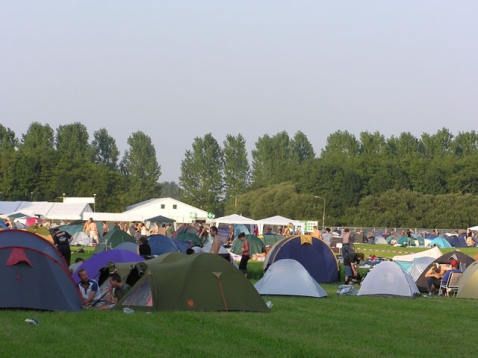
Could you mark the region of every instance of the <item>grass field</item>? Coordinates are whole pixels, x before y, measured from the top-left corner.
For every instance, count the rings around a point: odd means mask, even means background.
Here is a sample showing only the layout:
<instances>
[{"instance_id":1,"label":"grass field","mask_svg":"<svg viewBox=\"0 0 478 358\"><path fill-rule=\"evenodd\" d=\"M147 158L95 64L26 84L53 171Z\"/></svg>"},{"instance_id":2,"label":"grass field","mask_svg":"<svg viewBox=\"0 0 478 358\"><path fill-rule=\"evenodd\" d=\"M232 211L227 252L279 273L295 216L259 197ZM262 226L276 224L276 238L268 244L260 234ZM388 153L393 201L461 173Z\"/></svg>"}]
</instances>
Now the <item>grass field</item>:
<instances>
[{"instance_id":1,"label":"grass field","mask_svg":"<svg viewBox=\"0 0 478 358\"><path fill-rule=\"evenodd\" d=\"M453 297L429 299L425 298L408 299L346 296L336 296L338 284L322 284L330 297L320 299L289 297L264 297L274 304L270 313L180 312L162 312L125 314L121 311L97 311L89 310L78 313L54 313L27 311L0 311L0 356L5 357L210 357L379 357L475 357L476 342L473 334L478 317L478 301L457 299ZM253 284L262 274L262 263L250 262L249 267ZM30 317L37 318L40 323L37 327L23 322Z\"/></svg>"}]
</instances>

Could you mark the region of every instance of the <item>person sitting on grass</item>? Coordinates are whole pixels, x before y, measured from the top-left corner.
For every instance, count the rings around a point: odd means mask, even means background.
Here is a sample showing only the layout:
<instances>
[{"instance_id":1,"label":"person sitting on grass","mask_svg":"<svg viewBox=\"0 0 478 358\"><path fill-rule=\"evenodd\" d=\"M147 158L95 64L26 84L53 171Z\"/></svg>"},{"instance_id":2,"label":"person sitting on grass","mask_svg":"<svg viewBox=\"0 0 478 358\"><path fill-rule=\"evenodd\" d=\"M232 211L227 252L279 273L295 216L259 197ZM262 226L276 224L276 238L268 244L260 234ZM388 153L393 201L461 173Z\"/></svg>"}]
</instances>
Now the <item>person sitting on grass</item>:
<instances>
[{"instance_id":1,"label":"person sitting on grass","mask_svg":"<svg viewBox=\"0 0 478 358\"><path fill-rule=\"evenodd\" d=\"M89 278L86 269L83 268L78 271L78 277L80 278L80 282L77 285L81 295L83 303L84 308L89 308L100 302L101 298L101 292L98 283L94 280Z\"/></svg>"},{"instance_id":2,"label":"person sitting on grass","mask_svg":"<svg viewBox=\"0 0 478 358\"><path fill-rule=\"evenodd\" d=\"M360 261L365 259L364 258L364 254L362 253L350 253L344 257L343 262L345 270L345 284L349 284L350 283L352 278L355 277L359 277L357 268L354 264L360 265Z\"/></svg>"},{"instance_id":3,"label":"person sitting on grass","mask_svg":"<svg viewBox=\"0 0 478 358\"><path fill-rule=\"evenodd\" d=\"M112 303L117 304L124 296L129 290L131 287L127 283L123 283L121 279L121 276L116 272L110 276L110 287L109 289L110 299Z\"/></svg>"}]
</instances>

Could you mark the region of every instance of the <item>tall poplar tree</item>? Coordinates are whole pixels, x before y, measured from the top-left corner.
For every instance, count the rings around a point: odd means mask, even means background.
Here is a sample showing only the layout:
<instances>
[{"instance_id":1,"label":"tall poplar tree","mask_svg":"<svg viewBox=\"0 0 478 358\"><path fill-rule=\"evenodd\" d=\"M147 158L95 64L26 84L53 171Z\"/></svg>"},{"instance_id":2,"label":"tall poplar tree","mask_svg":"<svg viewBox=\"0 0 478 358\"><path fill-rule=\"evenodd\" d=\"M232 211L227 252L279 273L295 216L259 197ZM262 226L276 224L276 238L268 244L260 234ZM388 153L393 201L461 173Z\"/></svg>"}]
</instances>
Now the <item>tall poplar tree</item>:
<instances>
[{"instance_id":1,"label":"tall poplar tree","mask_svg":"<svg viewBox=\"0 0 478 358\"><path fill-rule=\"evenodd\" d=\"M246 142L243 136L240 134L236 137L227 134L224 144L224 179L225 199L233 198L237 198L238 195L245 193L249 186L250 178L250 168L247 156L246 146Z\"/></svg>"},{"instance_id":2,"label":"tall poplar tree","mask_svg":"<svg viewBox=\"0 0 478 358\"><path fill-rule=\"evenodd\" d=\"M161 169L157 161L155 149L150 137L140 131L134 133L127 139L130 149L126 150L123 158L120 164L121 171L128 181L127 188L127 202L131 204L160 196L161 191L161 187L158 181L161 174Z\"/></svg>"},{"instance_id":3,"label":"tall poplar tree","mask_svg":"<svg viewBox=\"0 0 478 358\"><path fill-rule=\"evenodd\" d=\"M200 208L204 210L214 212L217 216L222 209L223 189L224 156L223 151L214 137L209 133L202 138L196 137L193 142L192 149L186 151L184 160L181 163L181 175L179 179L179 184L182 189L180 196L181 200L189 204Z\"/></svg>"}]
</instances>

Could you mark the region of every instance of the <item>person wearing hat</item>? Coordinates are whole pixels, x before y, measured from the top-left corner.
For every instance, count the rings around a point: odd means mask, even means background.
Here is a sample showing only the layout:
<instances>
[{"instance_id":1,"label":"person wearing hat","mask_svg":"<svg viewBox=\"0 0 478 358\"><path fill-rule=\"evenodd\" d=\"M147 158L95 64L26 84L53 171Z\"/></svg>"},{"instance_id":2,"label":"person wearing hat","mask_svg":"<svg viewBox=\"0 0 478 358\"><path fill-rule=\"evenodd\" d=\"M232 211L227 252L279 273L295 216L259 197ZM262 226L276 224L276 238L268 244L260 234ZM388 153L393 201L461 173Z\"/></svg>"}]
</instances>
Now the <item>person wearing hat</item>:
<instances>
[{"instance_id":1,"label":"person wearing hat","mask_svg":"<svg viewBox=\"0 0 478 358\"><path fill-rule=\"evenodd\" d=\"M448 284L448 282L452 273L458 273L462 272L459 269L459 262L456 260L451 260L450 262L451 268L445 272L441 282L441 286L447 286ZM439 292L439 294L444 294L443 292Z\"/></svg>"},{"instance_id":2,"label":"person wearing hat","mask_svg":"<svg viewBox=\"0 0 478 358\"><path fill-rule=\"evenodd\" d=\"M424 275L427 280L428 295L431 296L435 290L438 290L440 286L442 278L443 278L445 271L441 266L441 265L435 262L432 265L431 269Z\"/></svg>"}]
</instances>

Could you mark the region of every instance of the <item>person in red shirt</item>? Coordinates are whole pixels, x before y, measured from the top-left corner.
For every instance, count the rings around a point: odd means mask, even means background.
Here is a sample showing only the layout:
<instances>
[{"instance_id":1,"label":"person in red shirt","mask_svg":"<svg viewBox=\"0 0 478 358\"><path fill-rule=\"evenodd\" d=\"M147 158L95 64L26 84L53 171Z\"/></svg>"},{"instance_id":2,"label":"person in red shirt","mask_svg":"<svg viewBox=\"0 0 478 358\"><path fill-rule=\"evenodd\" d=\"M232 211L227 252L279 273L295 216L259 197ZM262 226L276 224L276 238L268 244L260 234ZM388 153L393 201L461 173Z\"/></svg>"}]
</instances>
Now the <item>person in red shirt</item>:
<instances>
[{"instance_id":1,"label":"person in red shirt","mask_svg":"<svg viewBox=\"0 0 478 358\"><path fill-rule=\"evenodd\" d=\"M241 260L239 266L239 270L244 273L244 274L247 278L247 265L248 261L250 258L250 244L247 240L244 232L242 232L238 235L238 239L242 242L242 247L240 251L242 254Z\"/></svg>"}]
</instances>

